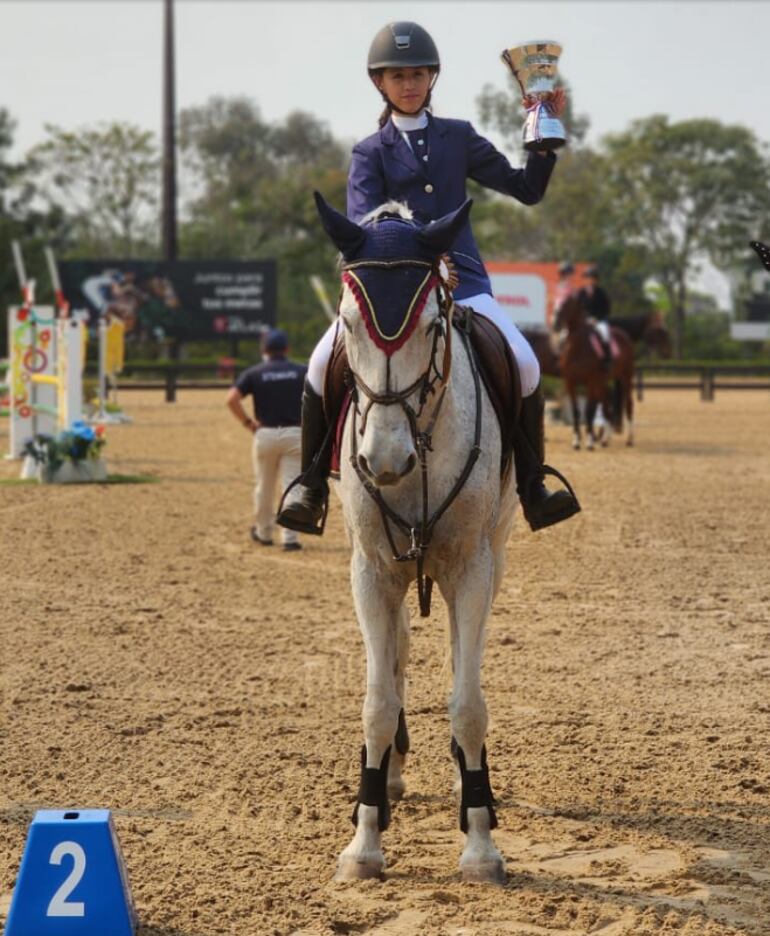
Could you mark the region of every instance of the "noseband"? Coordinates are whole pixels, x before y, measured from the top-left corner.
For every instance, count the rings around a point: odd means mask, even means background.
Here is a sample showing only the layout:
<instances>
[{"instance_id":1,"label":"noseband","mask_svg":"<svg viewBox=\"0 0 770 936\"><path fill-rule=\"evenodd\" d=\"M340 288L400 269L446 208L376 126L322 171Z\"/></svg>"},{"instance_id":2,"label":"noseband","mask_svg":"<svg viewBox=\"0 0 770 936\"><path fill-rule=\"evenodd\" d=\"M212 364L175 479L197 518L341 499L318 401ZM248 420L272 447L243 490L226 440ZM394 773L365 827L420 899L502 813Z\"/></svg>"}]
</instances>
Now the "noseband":
<instances>
[{"instance_id":1,"label":"noseband","mask_svg":"<svg viewBox=\"0 0 770 936\"><path fill-rule=\"evenodd\" d=\"M350 272L362 267L395 268L402 266L422 266L429 270L429 288L434 288L440 314L431 326L433 336L430 356L426 369L412 384L399 391L391 389L391 357L386 354L386 386L384 391L375 391L348 365L347 381L353 405L350 463L363 486L379 509L387 539L395 561L400 562L416 561L418 595L421 616L427 617L430 611L433 580L424 574L424 560L436 523L456 498L467 480L480 453L481 425L481 384L475 357L470 345L468 317L465 328L456 323L467 353L474 381L476 410L474 442L463 470L447 496L432 515L428 515L429 500L427 454L432 449L432 437L444 399L451 370L454 301L438 272L437 264L413 259L361 260L342 265L343 272ZM364 473L358 461L358 435L364 434L369 413L374 405L400 406L406 415L421 470L421 517L419 526L413 526L388 505L381 492ZM401 552L396 545L391 523L409 538L409 547ZM421 430L419 425L430 397L436 398L426 426ZM444 352L440 369L437 362L439 343L443 336ZM408 401L419 392L417 409ZM362 395L367 400L362 409L359 402Z\"/></svg>"}]
</instances>

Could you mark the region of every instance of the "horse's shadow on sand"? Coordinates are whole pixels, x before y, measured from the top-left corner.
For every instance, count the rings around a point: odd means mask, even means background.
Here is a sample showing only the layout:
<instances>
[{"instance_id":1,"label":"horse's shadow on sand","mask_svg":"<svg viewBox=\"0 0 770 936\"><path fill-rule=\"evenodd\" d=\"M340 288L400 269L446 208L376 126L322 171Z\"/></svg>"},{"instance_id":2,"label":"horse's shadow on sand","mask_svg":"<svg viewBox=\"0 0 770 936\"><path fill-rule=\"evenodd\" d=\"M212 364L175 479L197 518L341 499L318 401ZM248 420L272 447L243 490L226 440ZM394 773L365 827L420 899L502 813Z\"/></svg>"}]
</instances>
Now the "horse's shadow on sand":
<instances>
[{"instance_id":1,"label":"horse's shadow on sand","mask_svg":"<svg viewBox=\"0 0 770 936\"><path fill-rule=\"evenodd\" d=\"M770 814L770 807L727 801L716 803L675 803L660 801L654 805L660 810L632 813L582 804L544 809L543 815L572 822L582 822L616 833L616 845L622 845L631 833L632 845L637 844L632 833L653 834L669 840L669 848L677 852L689 848L722 851L725 860L712 867L708 858L684 859L679 870L644 880L607 879L602 885L586 879L594 873L532 867L516 867L522 855L503 840L498 842L508 865L507 879L501 891L515 893L525 889L546 897L569 899L594 899L622 911L680 911L705 927L716 922L747 926L747 932L760 932L762 894L766 894L770 873L765 872L759 850L765 846L764 833ZM447 887L460 882L459 874L453 870L441 871L401 867L397 860L386 873L387 878L406 888L413 886ZM510 817L531 811L525 805L504 797L499 803L501 832L506 828L506 812ZM447 800L445 795L412 793L403 801L405 805L423 806ZM585 852L589 861L593 848L575 842L574 853ZM711 898L704 899L697 891L697 884L712 889ZM680 887L686 880L694 886L692 892L683 892ZM701 815L683 815L680 811L699 811Z\"/></svg>"}]
</instances>

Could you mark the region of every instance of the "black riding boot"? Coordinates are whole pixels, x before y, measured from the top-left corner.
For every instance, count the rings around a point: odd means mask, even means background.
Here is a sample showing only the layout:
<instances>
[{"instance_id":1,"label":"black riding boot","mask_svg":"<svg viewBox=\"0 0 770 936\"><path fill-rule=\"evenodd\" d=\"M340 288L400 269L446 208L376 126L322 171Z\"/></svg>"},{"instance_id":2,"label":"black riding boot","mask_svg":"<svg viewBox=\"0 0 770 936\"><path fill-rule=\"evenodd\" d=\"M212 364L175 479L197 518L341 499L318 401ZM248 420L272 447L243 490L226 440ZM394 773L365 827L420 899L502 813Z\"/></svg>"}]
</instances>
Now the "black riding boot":
<instances>
[{"instance_id":1,"label":"black riding boot","mask_svg":"<svg viewBox=\"0 0 770 936\"><path fill-rule=\"evenodd\" d=\"M330 468L331 448L322 397L317 394L306 379L302 401L302 446L301 463L302 473L284 495L284 500L277 517L278 524L289 529L312 535L322 535L324 527L328 501L328 479Z\"/></svg>"},{"instance_id":2,"label":"black riding boot","mask_svg":"<svg viewBox=\"0 0 770 936\"><path fill-rule=\"evenodd\" d=\"M514 437L514 455L518 492L525 518L534 532L567 519L581 510L580 506L566 479L544 463L544 401L539 387L534 393L523 399L519 424ZM544 485L544 474L556 475L566 484L568 489L549 492Z\"/></svg>"}]
</instances>

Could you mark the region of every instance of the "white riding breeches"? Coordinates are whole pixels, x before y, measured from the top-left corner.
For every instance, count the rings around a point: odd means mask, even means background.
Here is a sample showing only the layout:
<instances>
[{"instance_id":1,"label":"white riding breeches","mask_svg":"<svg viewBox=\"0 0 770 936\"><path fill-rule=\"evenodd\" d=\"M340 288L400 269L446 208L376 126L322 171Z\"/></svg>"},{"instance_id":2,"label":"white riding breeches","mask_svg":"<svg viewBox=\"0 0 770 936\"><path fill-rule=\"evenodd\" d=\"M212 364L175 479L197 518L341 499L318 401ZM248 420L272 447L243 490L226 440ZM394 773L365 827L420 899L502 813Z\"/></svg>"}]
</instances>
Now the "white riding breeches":
<instances>
[{"instance_id":1,"label":"white riding breeches","mask_svg":"<svg viewBox=\"0 0 770 936\"><path fill-rule=\"evenodd\" d=\"M471 307L479 314L493 322L501 331L510 345L519 369L523 397L529 396L536 390L540 381L540 370L539 363L529 343L491 295L481 294L469 298L460 300L458 304ZM331 354L337 327L337 322L331 324L315 348L309 360L307 378L315 392L320 395L323 393L325 373Z\"/></svg>"},{"instance_id":2,"label":"white riding breeches","mask_svg":"<svg viewBox=\"0 0 770 936\"><path fill-rule=\"evenodd\" d=\"M605 320L602 321L594 320L594 327L604 342L609 344L611 340L610 327L610 323Z\"/></svg>"}]
</instances>

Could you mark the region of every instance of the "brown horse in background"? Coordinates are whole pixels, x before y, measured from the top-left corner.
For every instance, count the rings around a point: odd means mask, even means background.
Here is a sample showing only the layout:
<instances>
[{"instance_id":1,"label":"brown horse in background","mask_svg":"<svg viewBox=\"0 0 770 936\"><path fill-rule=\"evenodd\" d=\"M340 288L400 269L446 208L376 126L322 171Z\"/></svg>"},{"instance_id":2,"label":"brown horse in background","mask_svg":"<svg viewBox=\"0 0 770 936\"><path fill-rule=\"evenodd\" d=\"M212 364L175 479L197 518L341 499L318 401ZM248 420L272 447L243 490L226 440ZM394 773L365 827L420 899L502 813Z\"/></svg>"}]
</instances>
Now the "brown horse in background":
<instances>
[{"instance_id":1,"label":"brown horse in background","mask_svg":"<svg viewBox=\"0 0 770 936\"><path fill-rule=\"evenodd\" d=\"M593 449L597 440L607 446L611 430L604 428L598 440L593 427L597 409L600 404L615 431L622 432L624 413L627 421L626 445L633 445L633 385L634 363L632 342L625 332L614 326L610 330L617 353L614 357L610 369L605 368L595 349L594 329L588 321L584 308L575 295L568 298L557 311L555 326L557 330L567 329L567 336L559 358L559 366L572 407L574 432L572 448L579 449L582 443L577 395L577 387L582 384L586 390L587 401L585 419L588 438L587 449ZM610 393L610 381L615 382Z\"/></svg>"},{"instance_id":2,"label":"brown horse in background","mask_svg":"<svg viewBox=\"0 0 770 936\"><path fill-rule=\"evenodd\" d=\"M652 355L667 359L672 355L672 344L670 334L663 324L660 312L654 311L633 316L613 317L610 321L611 327L619 329L629 337L633 344L640 343L644 346L640 356ZM555 349L555 339L551 332L532 329L522 329L522 333L532 348L539 362L541 373L546 376L561 377L559 354Z\"/></svg>"}]
</instances>

